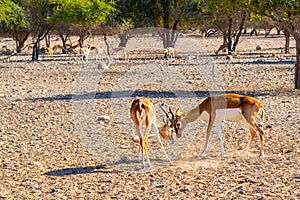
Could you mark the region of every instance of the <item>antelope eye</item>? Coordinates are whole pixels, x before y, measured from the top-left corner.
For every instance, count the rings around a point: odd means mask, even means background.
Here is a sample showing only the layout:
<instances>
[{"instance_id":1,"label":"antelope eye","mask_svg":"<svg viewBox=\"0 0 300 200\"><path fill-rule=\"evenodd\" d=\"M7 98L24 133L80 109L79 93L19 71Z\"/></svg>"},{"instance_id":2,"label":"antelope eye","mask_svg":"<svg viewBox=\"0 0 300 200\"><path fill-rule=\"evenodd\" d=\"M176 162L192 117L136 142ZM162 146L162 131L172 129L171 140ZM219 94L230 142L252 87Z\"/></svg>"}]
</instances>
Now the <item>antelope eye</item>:
<instances>
[{"instance_id":1,"label":"antelope eye","mask_svg":"<svg viewBox=\"0 0 300 200\"><path fill-rule=\"evenodd\" d=\"M181 127L181 123L179 122L175 125L179 128Z\"/></svg>"}]
</instances>

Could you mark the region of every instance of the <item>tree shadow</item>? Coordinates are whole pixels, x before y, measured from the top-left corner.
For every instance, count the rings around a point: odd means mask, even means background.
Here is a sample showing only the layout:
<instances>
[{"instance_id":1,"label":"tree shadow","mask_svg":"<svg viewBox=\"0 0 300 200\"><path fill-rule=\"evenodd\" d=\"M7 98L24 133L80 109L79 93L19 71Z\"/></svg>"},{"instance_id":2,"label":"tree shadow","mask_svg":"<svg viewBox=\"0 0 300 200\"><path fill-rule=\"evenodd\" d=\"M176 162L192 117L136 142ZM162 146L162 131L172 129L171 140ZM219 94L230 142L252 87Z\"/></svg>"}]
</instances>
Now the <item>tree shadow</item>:
<instances>
[{"instance_id":1,"label":"tree shadow","mask_svg":"<svg viewBox=\"0 0 300 200\"><path fill-rule=\"evenodd\" d=\"M100 172L106 173L110 173L113 171L109 170L107 169L109 169L107 165L99 165L95 166L90 166L75 168L64 168L50 171L43 174L43 175L48 176L56 176L60 177L72 175L85 174Z\"/></svg>"},{"instance_id":2,"label":"tree shadow","mask_svg":"<svg viewBox=\"0 0 300 200\"><path fill-rule=\"evenodd\" d=\"M70 94L58 95L46 97L27 98L23 100L32 101L52 101L69 100L80 101L78 100L97 99L105 99L128 98L142 97L155 98L160 98L164 99L169 98L192 98L196 97L199 98L203 98L207 97L211 95L227 93L234 93L253 97L268 96L275 96L279 91L272 90L260 91L208 91L204 90L190 91L184 91L180 90L176 91L166 91L144 90L138 90L134 91L128 90L122 91L114 91L92 92L88 92L81 94ZM291 92L290 90L283 92Z\"/></svg>"},{"instance_id":3,"label":"tree shadow","mask_svg":"<svg viewBox=\"0 0 300 200\"><path fill-rule=\"evenodd\" d=\"M73 168L62 168L50 171L43 173L43 175L48 176L52 176L61 177L75 175L83 174L102 173L117 173L127 171L133 171L137 172L142 171L149 170L162 167L166 167L170 166L166 160L157 158L153 159L151 159L151 164L155 167L151 168L147 168L146 166L145 170L142 165L142 162L137 160L125 160L121 158L121 159L114 162L108 164L104 164L93 166L89 166Z\"/></svg>"}]
</instances>

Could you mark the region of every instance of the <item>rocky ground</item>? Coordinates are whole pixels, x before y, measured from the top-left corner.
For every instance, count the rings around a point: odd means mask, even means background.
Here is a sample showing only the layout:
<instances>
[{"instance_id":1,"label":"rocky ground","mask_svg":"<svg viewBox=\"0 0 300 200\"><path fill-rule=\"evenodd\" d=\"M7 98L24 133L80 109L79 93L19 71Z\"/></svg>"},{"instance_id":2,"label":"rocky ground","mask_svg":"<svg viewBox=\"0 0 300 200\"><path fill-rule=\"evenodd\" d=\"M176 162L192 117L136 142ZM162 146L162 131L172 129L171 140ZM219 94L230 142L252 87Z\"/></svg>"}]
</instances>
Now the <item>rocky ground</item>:
<instances>
[{"instance_id":1,"label":"rocky ground","mask_svg":"<svg viewBox=\"0 0 300 200\"><path fill-rule=\"evenodd\" d=\"M58 52L37 62L30 62L30 55L25 52L9 58L1 55L0 72L0 192L0 199L300 199L300 104L299 91L294 89L294 47L289 54L283 54L284 39L281 35L269 38L244 36L241 41L238 54L231 60L226 59L225 53L217 57L213 53L221 42L221 38L214 37L205 39L193 37L178 40L175 60L163 61L159 38L141 37L132 38L128 45L130 61L118 60L121 55L115 54L115 59L106 67L107 60L82 62L79 55L66 56ZM138 145L133 139L133 128L128 112L131 102L135 96L148 96L156 103L159 119L164 116L157 104L164 101L174 108L180 106L183 112L195 106L209 94L224 91L250 95L256 98L264 105L265 119L263 126L266 135L265 158L259 159L259 140L257 136L247 155L239 154L248 142L248 132L241 123L225 121L223 125L224 144L226 157L221 159L219 143L214 134L211 140L210 151L204 159L199 159L199 153L202 148L207 124L199 121L193 123L182 138L177 139L175 145L165 145L174 163L173 167L169 166L159 148L155 138L151 137L149 148L153 169L143 170L141 163L137 162ZM13 45L12 41L2 39L1 44ZM264 47L260 52L254 49L259 43Z\"/></svg>"}]
</instances>

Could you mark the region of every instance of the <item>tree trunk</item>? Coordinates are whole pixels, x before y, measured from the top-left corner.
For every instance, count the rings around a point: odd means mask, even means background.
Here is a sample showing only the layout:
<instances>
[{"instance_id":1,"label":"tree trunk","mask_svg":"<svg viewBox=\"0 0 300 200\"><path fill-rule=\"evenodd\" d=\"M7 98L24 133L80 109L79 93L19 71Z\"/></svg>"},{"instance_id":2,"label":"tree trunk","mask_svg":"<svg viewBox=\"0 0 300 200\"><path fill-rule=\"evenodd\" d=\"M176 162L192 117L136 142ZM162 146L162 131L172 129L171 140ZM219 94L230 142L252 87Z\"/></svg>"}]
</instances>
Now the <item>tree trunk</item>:
<instances>
[{"instance_id":1,"label":"tree trunk","mask_svg":"<svg viewBox=\"0 0 300 200\"><path fill-rule=\"evenodd\" d=\"M30 32L23 32L19 33L15 33L13 34L13 38L16 42L16 52L19 53L20 53L23 48L25 45L25 43L28 38L30 34Z\"/></svg>"},{"instance_id":2,"label":"tree trunk","mask_svg":"<svg viewBox=\"0 0 300 200\"><path fill-rule=\"evenodd\" d=\"M68 39L68 35L65 35L65 36L62 34L60 34L60 37L62 41L63 47L66 48L66 43Z\"/></svg>"},{"instance_id":3,"label":"tree trunk","mask_svg":"<svg viewBox=\"0 0 300 200\"><path fill-rule=\"evenodd\" d=\"M173 25L172 29L171 38L171 42L170 40L171 46L172 47L174 47L178 37L178 33L176 32L177 26L180 20L177 19Z\"/></svg>"},{"instance_id":4,"label":"tree trunk","mask_svg":"<svg viewBox=\"0 0 300 200\"><path fill-rule=\"evenodd\" d=\"M119 47L126 47L127 43L129 39L129 33L127 31L123 31L125 32L118 34L118 35L120 39Z\"/></svg>"},{"instance_id":5,"label":"tree trunk","mask_svg":"<svg viewBox=\"0 0 300 200\"><path fill-rule=\"evenodd\" d=\"M228 50L228 54L232 53L232 26L233 20L231 14L230 16L229 14L228 19L229 24L227 34L227 39L228 43L227 44Z\"/></svg>"},{"instance_id":6,"label":"tree trunk","mask_svg":"<svg viewBox=\"0 0 300 200\"><path fill-rule=\"evenodd\" d=\"M273 28L272 26L271 28L267 28L265 29L265 33L264 37L267 38L271 32Z\"/></svg>"},{"instance_id":7,"label":"tree trunk","mask_svg":"<svg viewBox=\"0 0 300 200\"><path fill-rule=\"evenodd\" d=\"M300 89L300 36L298 36L297 39L295 37L296 41L296 57L295 72L295 89Z\"/></svg>"},{"instance_id":8,"label":"tree trunk","mask_svg":"<svg viewBox=\"0 0 300 200\"><path fill-rule=\"evenodd\" d=\"M49 48L51 47L50 35L48 33L45 37L46 47Z\"/></svg>"},{"instance_id":9,"label":"tree trunk","mask_svg":"<svg viewBox=\"0 0 300 200\"><path fill-rule=\"evenodd\" d=\"M39 38L34 44L33 48L32 57L32 61L34 61L38 60L39 56L39 48L40 50L39 46L39 42L40 44Z\"/></svg>"},{"instance_id":10,"label":"tree trunk","mask_svg":"<svg viewBox=\"0 0 300 200\"><path fill-rule=\"evenodd\" d=\"M292 28L286 25L286 23L283 23L282 26L289 31L289 34L292 35L296 42L296 55L295 72L295 79L294 81L295 85L295 89L300 89L300 34Z\"/></svg>"},{"instance_id":11,"label":"tree trunk","mask_svg":"<svg viewBox=\"0 0 300 200\"><path fill-rule=\"evenodd\" d=\"M83 44L85 40L89 38L89 35L85 33L87 32L83 32L83 33L79 35L78 43L81 49L82 47L83 49Z\"/></svg>"},{"instance_id":12,"label":"tree trunk","mask_svg":"<svg viewBox=\"0 0 300 200\"><path fill-rule=\"evenodd\" d=\"M243 13L242 19L240 24L238 32L235 38L235 39L232 49L235 53L236 49L236 48L238 44L240 36L241 36L243 29L246 18L246 13Z\"/></svg>"},{"instance_id":13,"label":"tree trunk","mask_svg":"<svg viewBox=\"0 0 300 200\"><path fill-rule=\"evenodd\" d=\"M110 49L109 44L107 40L107 36L108 35L104 34L104 41L106 45L107 50L107 54L110 58Z\"/></svg>"},{"instance_id":14,"label":"tree trunk","mask_svg":"<svg viewBox=\"0 0 300 200\"><path fill-rule=\"evenodd\" d=\"M171 44L169 44L170 40L170 2L167 0L165 0L163 4L164 4L163 17L163 24L164 28L163 33L163 38L164 48L171 47Z\"/></svg>"},{"instance_id":15,"label":"tree trunk","mask_svg":"<svg viewBox=\"0 0 300 200\"><path fill-rule=\"evenodd\" d=\"M290 32L289 34L288 30L284 29L284 32L283 30L285 37L285 52L286 54L289 53L290 45Z\"/></svg>"},{"instance_id":16,"label":"tree trunk","mask_svg":"<svg viewBox=\"0 0 300 200\"><path fill-rule=\"evenodd\" d=\"M254 33L256 37L257 35L258 37L258 33L256 29L254 28L253 28L250 34L251 37Z\"/></svg>"},{"instance_id":17,"label":"tree trunk","mask_svg":"<svg viewBox=\"0 0 300 200\"><path fill-rule=\"evenodd\" d=\"M281 28L276 27L278 28L276 28L277 34L278 35L280 35L281 30L282 32Z\"/></svg>"},{"instance_id":18,"label":"tree trunk","mask_svg":"<svg viewBox=\"0 0 300 200\"><path fill-rule=\"evenodd\" d=\"M223 43L224 44L220 45L219 49L214 53L217 55L218 55L220 51L224 49L225 51L225 48L228 48L227 37L226 31L222 31L223 39Z\"/></svg>"}]
</instances>

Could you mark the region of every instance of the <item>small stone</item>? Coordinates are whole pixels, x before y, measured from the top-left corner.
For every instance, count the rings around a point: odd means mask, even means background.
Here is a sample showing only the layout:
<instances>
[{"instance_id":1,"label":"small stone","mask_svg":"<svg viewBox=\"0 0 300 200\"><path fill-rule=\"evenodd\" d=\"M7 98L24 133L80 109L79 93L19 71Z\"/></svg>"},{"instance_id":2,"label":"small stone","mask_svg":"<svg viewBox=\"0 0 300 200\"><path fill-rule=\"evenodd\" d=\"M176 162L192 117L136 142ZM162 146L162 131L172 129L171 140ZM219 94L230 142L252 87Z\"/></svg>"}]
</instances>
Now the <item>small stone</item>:
<instances>
[{"instance_id":1,"label":"small stone","mask_svg":"<svg viewBox=\"0 0 300 200\"><path fill-rule=\"evenodd\" d=\"M182 192L191 192L191 188L187 187L185 187L179 190Z\"/></svg>"},{"instance_id":2,"label":"small stone","mask_svg":"<svg viewBox=\"0 0 300 200\"><path fill-rule=\"evenodd\" d=\"M272 128L272 126L271 125L267 125L266 128Z\"/></svg>"},{"instance_id":3,"label":"small stone","mask_svg":"<svg viewBox=\"0 0 300 200\"><path fill-rule=\"evenodd\" d=\"M153 186L155 184L155 180L151 179L150 182L150 186Z\"/></svg>"},{"instance_id":4,"label":"small stone","mask_svg":"<svg viewBox=\"0 0 300 200\"><path fill-rule=\"evenodd\" d=\"M132 159L128 156L123 156L119 159L123 162L130 162L131 160Z\"/></svg>"},{"instance_id":5,"label":"small stone","mask_svg":"<svg viewBox=\"0 0 300 200\"><path fill-rule=\"evenodd\" d=\"M184 170L183 169L182 174L187 174L188 172L188 170Z\"/></svg>"},{"instance_id":6,"label":"small stone","mask_svg":"<svg viewBox=\"0 0 300 200\"><path fill-rule=\"evenodd\" d=\"M264 123L262 122L258 122L258 126L261 127L263 127Z\"/></svg>"},{"instance_id":7,"label":"small stone","mask_svg":"<svg viewBox=\"0 0 300 200\"><path fill-rule=\"evenodd\" d=\"M67 113L73 113L73 111L72 110L68 110Z\"/></svg>"},{"instance_id":8,"label":"small stone","mask_svg":"<svg viewBox=\"0 0 300 200\"><path fill-rule=\"evenodd\" d=\"M263 46L261 45L257 45L256 47L256 51L257 50L259 51L263 49Z\"/></svg>"},{"instance_id":9,"label":"small stone","mask_svg":"<svg viewBox=\"0 0 300 200\"><path fill-rule=\"evenodd\" d=\"M187 80L187 83L192 84L194 83L194 80Z\"/></svg>"},{"instance_id":10,"label":"small stone","mask_svg":"<svg viewBox=\"0 0 300 200\"><path fill-rule=\"evenodd\" d=\"M54 188L51 188L51 193L59 192L58 191L58 190Z\"/></svg>"},{"instance_id":11,"label":"small stone","mask_svg":"<svg viewBox=\"0 0 300 200\"><path fill-rule=\"evenodd\" d=\"M19 135L15 132L13 131L8 133L11 135Z\"/></svg>"},{"instance_id":12,"label":"small stone","mask_svg":"<svg viewBox=\"0 0 300 200\"><path fill-rule=\"evenodd\" d=\"M28 165L41 165L41 163L39 162L32 162L28 163Z\"/></svg>"},{"instance_id":13,"label":"small stone","mask_svg":"<svg viewBox=\"0 0 300 200\"><path fill-rule=\"evenodd\" d=\"M291 101L289 100L283 100L282 103L291 103Z\"/></svg>"},{"instance_id":14,"label":"small stone","mask_svg":"<svg viewBox=\"0 0 300 200\"><path fill-rule=\"evenodd\" d=\"M121 145L120 148L125 149L129 149L131 147L126 145Z\"/></svg>"},{"instance_id":15,"label":"small stone","mask_svg":"<svg viewBox=\"0 0 300 200\"><path fill-rule=\"evenodd\" d=\"M141 188L142 191L145 191L146 189L143 185Z\"/></svg>"},{"instance_id":16,"label":"small stone","mask_svg":"<svg viewBox=\"0 0 300 200\"><path fill-rule=\"evenodd\" d=\"M98 117L99 122L100 121L104 121L105 120L110 121L110 116L102 115Z\"/></svg>"},{"instance_id":17,"label":"small stone","mask_svg":"<svg viewBox=\"0 0 300 200\"><path fill-rule=\"evenodd\" d=\"M160 184L155 187L157 188L164 188L166 186L164 184Z\"/></svg>"}]
</instances>

